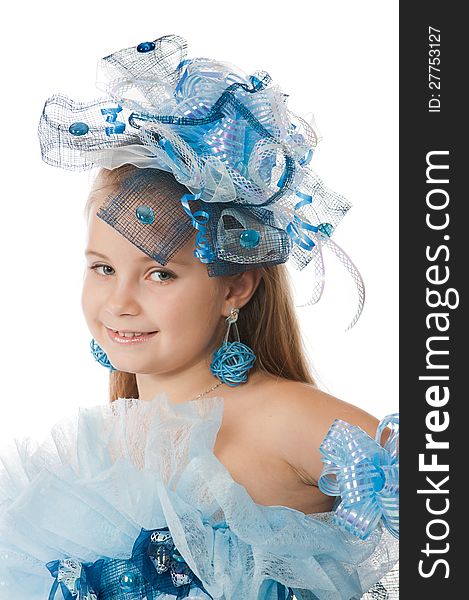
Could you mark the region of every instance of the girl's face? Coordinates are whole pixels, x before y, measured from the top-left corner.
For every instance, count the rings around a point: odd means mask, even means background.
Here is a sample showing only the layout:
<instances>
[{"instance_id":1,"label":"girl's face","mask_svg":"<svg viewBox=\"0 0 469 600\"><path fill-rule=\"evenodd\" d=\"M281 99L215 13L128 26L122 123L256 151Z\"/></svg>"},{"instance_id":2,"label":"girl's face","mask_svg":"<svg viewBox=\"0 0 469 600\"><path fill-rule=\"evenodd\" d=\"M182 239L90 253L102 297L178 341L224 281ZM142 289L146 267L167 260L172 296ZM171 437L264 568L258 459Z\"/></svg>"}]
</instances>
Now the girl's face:
<instances>
[{"instance_id":1,"label":"girl's face","mask_svg":"<svg viewBox=\"0 0 469 600\"><path fill-rule=\"evenodd\" d=\"M193 238L164 266L154 261L96 215L98 205L105 197L98 189L89 211L87 243L85 253L87 264L83 282L82 305L85 318L91 334L107 355L112 365L120 371L145 374L156 373L167 374L182 371L204 361L209 365L212 353L222 340L224 331L225 291L220 278L209 277L205 266L193 254L195 246L195 229ZM110 335L109 329L136 332L157 332L146 341L138 343L121 343L114 341Z\"/></svg>"}]
</instances>

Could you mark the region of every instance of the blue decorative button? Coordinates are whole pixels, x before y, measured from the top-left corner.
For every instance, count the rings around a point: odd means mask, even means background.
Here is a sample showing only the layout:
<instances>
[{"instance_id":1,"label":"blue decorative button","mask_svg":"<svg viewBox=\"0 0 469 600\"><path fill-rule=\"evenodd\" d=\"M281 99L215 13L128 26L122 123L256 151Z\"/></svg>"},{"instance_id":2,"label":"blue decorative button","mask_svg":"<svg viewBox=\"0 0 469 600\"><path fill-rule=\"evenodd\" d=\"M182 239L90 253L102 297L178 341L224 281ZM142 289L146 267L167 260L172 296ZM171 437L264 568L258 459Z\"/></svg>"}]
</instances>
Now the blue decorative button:
<instances>
[{"instance_id":1,"label":"blue decorative button","mask_svg":"<svg viewBox=\"0 0 469 600\"><path fill-rule=\"evenodd\" d=\"M84 135L89 132L89 128L87 124L82 122L76 122L72 124L71 124L69 128L69 132L73 135L78 136Z\"/></svg>"},{"instance_id":2,"label":"blue decorative button","mask_svg":"<svg viewBox=\"0 0 469 600\"><path fill-rule=\"evenodd\" d=\"M330 223L321 223L318 227L319 231L321 231L321 232L329 237L330 237L332 233L334 228L333 227Z\"/></svg>"},{"instance_id":3,"label":"blue decorative button","mask_svg":"<svg viewBox=\"0 0 469 600\"><path fill-rule=\"evenodd\" d=\"M373 488L376 493L380 492L384 486L386 482L386 477L383 470L380 466L375 464L376 469L379 475L379 477L374 478L373 481Z\"/></svg>"},{"instance_id":4,"label":"blue decorative button","mask_svg":"<svg viewBox=\"0 0 469 600\"><path fill-rule=\"evenodd\" d=\"M130 591L134 591L137 584L138 575L133 573L129 571L126 571L121 574L119 578L119 585L122 590L132 592Z\"/></svg>"},{"instance_id":5,"label":"blue decorative button","mask_svg":"<svg viewBox=\"0 0 469 600\"><path fill-rule=\"evenodd\" d=\"M247 229L240 234L240 245L245 248L254 248L259 244L260 240L260 232L256 230L251 229Z\"/></svg>"},{"instance_id":6,"label":"blue decorative button","mask_svg":"<svg viewBox=\"0 0 469 600\"><path fill-rule=\"evenodd\" d=\"M141 42L137 47L137 51L141 53L145 53L154 50L156 46L154 42Z\"/></svg>"},{"instance_id":7,"label":"blue decorative button","mask_svg":"<svg viewBox=\"0 0 469 600\"><path fill-rule=\"evenodd\" d=\"M146 205L140 205L136 210L136 214L137 218L141 223L146 224L152 224L155 219L154 212L150 206Z\"/></svg>"}]
</instances>

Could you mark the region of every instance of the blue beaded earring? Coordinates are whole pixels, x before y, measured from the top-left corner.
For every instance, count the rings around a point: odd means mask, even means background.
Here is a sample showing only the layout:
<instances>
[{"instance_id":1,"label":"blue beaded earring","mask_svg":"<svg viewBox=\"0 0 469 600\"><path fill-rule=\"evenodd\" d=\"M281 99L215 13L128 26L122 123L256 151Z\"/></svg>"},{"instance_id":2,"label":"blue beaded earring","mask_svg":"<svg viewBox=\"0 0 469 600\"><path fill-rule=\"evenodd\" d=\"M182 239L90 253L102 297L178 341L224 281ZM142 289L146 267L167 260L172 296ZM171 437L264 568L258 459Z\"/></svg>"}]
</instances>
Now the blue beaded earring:
<instances>
[{"instance_id":1,"label":"blue beaded earring","mask_svg":"<svg viewBox=\"0 0 469 600\"><path fill-rule=\"evenodd\" d=\"M112 365L103 349L96 342L93 337L90 344L92 356L103 366L107 368L112 372L116 370Z\"/></svg>"},{"instance_id":2,"label":"blue beaded earring","mask_svg":"<svg viewBox=\"0 0 469 600\"><path fill-rule=\"evenodd\" d=\"M214 353L210 368L213 375L225 383L230 386L235 386L246 382L248 372L252 367L256 359L256 356L250 347L240 342L239 333L236 323L239 313L239 308L232 308L229 315L226 319L228 326L226 334L223 343ZM231 326L234 326L236 341L232 342L228 342L228 338Z\"/></svg>"}]
</instances>

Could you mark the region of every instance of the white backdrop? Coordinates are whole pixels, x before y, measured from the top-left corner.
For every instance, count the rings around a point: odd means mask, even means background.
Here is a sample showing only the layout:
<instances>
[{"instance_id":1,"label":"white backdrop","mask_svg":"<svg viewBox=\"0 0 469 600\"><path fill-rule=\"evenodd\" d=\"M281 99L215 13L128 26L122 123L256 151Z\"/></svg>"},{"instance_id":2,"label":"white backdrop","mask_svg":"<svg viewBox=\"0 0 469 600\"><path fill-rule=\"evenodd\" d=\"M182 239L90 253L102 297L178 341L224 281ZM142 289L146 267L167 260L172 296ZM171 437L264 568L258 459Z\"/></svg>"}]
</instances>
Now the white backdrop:
<instances>
[{"instance_id":1,"label":"white backdrop","mask_svg":"<svg viewBox=\"0 0 469 600\"><path fill-rule=\"evenodd\" d=\"M398 2L366 0L325 2L313 0L276 5L248 0L226 3L213 0L198 2L100 2L85 0L72 4L46 0L36 3L7 3L2 19L3 92L1 96L2 134L2 226L1 245L2 279L1 307L3 338L1 358L0 440L25 435L43 436L51 424L80 405L107 403L108 371L96 363L89 352L90 335L81 312L80 298L84 261L85 222L82 215L90 175L65 172L42 163L36 131L44 100L56 91L84 101L103 95L94 85L97 59L117 50L174 32L188 39L188 57L203 56L233 63L248 73L264 68L289 96L289 106L298 114L313 112L323 137L310 165L332 189L346 196L354 206L335 231L333 239L350 255L365 279L367 297L364 312L354 329L344 332L356 309L356 297L346 272L326 255L326 292L320 304L298 312L318 382L323 389L380 417L398 409Z\"/></svg>"}]
</instances>

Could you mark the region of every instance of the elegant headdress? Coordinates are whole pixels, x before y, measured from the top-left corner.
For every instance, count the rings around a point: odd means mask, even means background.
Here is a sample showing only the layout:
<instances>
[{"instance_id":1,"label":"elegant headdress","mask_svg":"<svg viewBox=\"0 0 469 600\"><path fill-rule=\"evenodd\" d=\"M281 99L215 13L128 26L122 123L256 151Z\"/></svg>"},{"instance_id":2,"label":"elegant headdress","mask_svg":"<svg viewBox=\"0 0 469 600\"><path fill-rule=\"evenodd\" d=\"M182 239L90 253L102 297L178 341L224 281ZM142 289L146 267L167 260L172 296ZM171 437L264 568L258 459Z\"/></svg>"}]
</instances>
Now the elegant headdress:
<instances>
[{"instance_id":1,"label":"elegant headdress","mask_svg":"<svg viewBox=\"0 0 469 600\"><path fill-rule=\"evenodd\" d=\"M88 103L76 102L63 95L53 95L45 103L38 130L43 160L49 164L71 170L85 170L100 166L112 169L128 163L138 167L127 178L117 193L111 194L96 214L148 255L164 265L197 229L195 255L206 264L209 276L231 274L262 266L283 263L289 259L300 271L312 260L315 274L310 303L318 302L324 289L323 248L328 248L337 256L354 279L359 297L358 308L349 328L359 319L364 303L364 285L360 274L348 256L330 237L351 205L345 198L327 188L308 166L319 138L313 126L287 108L287 97L264 70L249 76L233 65L205 58L186 59L186 41L179 36L169 35L115 52L99 61L97 85L107 96ZM152 176L156 170L170 172L186 189L179 203L156 201L157 193ZM157 235L158 226L170 224L169 235Z\"/></svg>"}]
</instances>

